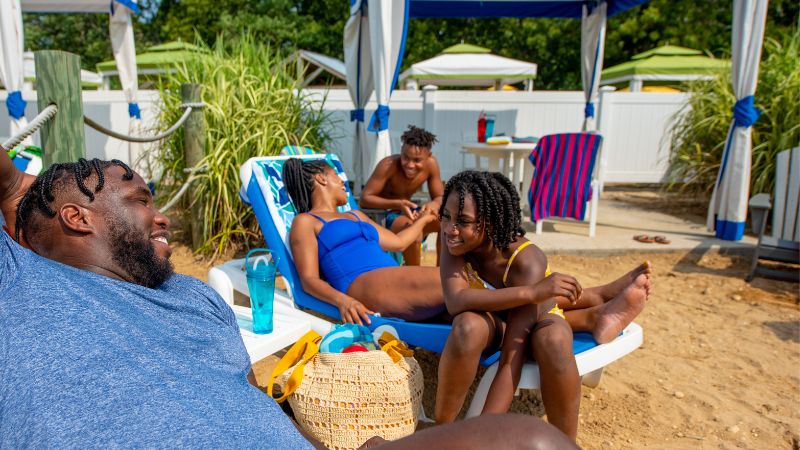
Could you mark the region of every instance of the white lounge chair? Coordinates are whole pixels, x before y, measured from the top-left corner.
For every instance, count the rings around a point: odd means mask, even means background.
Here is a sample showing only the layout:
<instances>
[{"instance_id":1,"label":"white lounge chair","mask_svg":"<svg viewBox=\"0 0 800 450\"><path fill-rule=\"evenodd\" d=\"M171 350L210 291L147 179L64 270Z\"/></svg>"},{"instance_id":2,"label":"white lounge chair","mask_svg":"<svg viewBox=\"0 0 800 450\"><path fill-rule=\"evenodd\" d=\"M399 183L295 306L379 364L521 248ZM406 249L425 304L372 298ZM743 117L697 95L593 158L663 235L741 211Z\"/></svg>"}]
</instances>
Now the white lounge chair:
<instances>
[{"instance_id":1,"label":"white lounge chair","mask_svg":"<svg viewBox=\"0 0 800 450\"><path fill-rule=\"evenodd\" d=\"M766 268L758 265L759 259L800 264L800 189L800 146L780 152L776 158L776 168L775 189L773 199L767 193L760 193L752 197L749 202L753 230L759 234L758 244L754 253L750 270L746 280L751 281L756 275L790 281L800 281L800 272L796 271L791 272ZM771 235L765 235L768 214L772 209Z\"/></svg>"}]
</instances>

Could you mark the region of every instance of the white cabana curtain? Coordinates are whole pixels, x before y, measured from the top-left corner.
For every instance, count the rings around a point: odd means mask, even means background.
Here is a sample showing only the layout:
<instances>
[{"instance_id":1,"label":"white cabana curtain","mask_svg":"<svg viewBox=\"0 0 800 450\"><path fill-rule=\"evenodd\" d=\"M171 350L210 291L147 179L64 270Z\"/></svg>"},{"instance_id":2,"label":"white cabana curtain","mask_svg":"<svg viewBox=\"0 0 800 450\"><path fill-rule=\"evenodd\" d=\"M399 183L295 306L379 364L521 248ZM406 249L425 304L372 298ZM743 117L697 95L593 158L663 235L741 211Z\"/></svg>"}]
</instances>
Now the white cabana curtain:
<instances>
[{"instance_id":1,"label":"white cabana curtain","mask_svg":"<svg viewBox=\"0 0 800 450\"><path fill-rule=\"evenodd\" d=\"M760 111L754 107L754 96L756 88L766 19L767 0L733 0L732 55L732 85L737 100L733 110L733 120L728 133L721 164L709 209L707 223L710 230L715 230L717 237L726 240L740 240L744 232L750 181L751 165L751 127L760 115Z\"/></svg>"},{"instance_id":2,"label":"white cabana curtain","mask_svg":"<svg viewBox=\"0 0 800 450\"><path fill-rule=\"evenodd\" d=\"M389 136L389 99L396 83L405 45L406 31L408 16L408 0L369 0L369 27L372 38L371 49L373 74L376 98L378 105L370 120L368 129L378 133L375 152L367 152L372 157L365 161L364 172L366 179L380 160L391 154L391 146Z\"/></svg>"},{"instance_id":3,"label":"white cabana curtain","mask_svg":"<svg viewBox=\"0 0 800 450\"><path fill-rule=\"evenodd\" d=\"M128 103L128 110L130 119L129 130L130 135L140 135L141 112L137 102L138 84L138 79L135 48L131 16L133 11L126 5L120 2L112 2L109 23L109 30L114 57L117 67L122 89ZM138 153L138 145L128 141L128 162L132 167L135 163L135 158Z\"/></svg>"},{"instance_id":4,"label":"white cabana curtain","mask_svg":"<svg viewBox=\"0 0 800 450\"><path fill-rule=\"evenodd\" d=\"M6 104L10 118L10 135L14 135L27 124L25 113L26 102L22 98L22 89L24 81L23 40L22 12L19 0L0 0L0 80L8 92ZM31 137L24 139L23 144L32 144Z\"/></svg>"},{"instance_id":5,"label":"white cabana curtain","mask_svg":"<svg viewBox=\"0 0 800 450\"><path fill-rule=\"evenodd\" d=\"M595 116L595 107L598 95L600 79L600 75L602 71L607 17L607 2L601 2L591 10L585 4L583 8L581 34L581 60L582 82L585 98L585 103L583 131L596 131Z\"/></svg>"},{"instance_id":6,"label":"white cabana curtain","mask_svg":"<svg viewBox=\"0 0 800 450\"><path fill-rule=\"evenodd\" d=\"M350 16L345 26L344 35L344 49L347 85L355 109L351 110L350 119L355 122L355 130L352 155L353 173L356 186L359 190L366 180L363 175L368 164L370 151L368 146L365 125L365 115L364 108L374 90L368 18L368 9L367 0L355 0L351 5Z\"/></svg>"}]
</instances>

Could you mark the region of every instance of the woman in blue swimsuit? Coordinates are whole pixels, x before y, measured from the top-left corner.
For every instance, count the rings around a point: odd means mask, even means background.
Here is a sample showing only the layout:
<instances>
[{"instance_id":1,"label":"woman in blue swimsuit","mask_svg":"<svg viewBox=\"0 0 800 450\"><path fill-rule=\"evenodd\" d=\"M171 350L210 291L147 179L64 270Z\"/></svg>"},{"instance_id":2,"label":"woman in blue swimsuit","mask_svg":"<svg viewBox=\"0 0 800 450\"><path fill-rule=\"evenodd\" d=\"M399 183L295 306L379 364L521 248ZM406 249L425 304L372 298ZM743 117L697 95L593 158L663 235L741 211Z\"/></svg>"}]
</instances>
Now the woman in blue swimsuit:
<instances>
[{"instance_id":1,"label":"woman in blue swimsuit","mask_svg":"<svg viewBox=\"0 0 800 450\"><path fill-rule=\"evenodd\" d=\"M293 158L286 161L283 170L283 181L298 214L293 221L290 237L290 243L296 267L304 289L311 295L338 307L343 321L361 324L369 323L368 314L378 313L382 315L417 321L431 318L446 312L439 271L438 267L400 266L385 252L390 251L402 251L415 241L427 224L437 219L436 215L431 213L421 215L412 225L396 234L378 225L360 211L338 212L337 207L347 204L348 199L344 184L333 168L323 161L303 161Z\"/></svg>"}]
</instances>

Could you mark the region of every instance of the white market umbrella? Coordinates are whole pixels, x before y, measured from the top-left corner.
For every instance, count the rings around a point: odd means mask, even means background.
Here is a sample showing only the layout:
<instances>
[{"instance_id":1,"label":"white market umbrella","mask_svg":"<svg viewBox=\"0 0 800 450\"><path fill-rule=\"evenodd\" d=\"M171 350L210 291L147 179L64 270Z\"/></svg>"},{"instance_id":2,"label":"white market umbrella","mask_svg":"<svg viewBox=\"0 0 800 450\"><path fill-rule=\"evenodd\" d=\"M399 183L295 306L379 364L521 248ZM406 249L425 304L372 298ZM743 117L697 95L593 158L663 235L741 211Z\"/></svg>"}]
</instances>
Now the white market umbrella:
<instances>
[{"instance_id":1,"label":"white market umbrella","mask_svg":"<svg viewBox=\"0 0 800 450\"><path fill-rule=\"evenodd\" d=\"M445 49L442 53L432 58L416 63L399 75L400 84L411 87L422 85L455 86L492 86L532 81L535 77L537 72L537 64L504 57L492 54L489 49L468 44L459 44Z\"/></svg>"},{"instance_id":2,"label":"white market umbrella","mask_svg":"<svg viewBox=\"0 0 800 450\"><path fill-rule=\"evenodd\" d=\"M398 70L404 50L408 16L408 5L406 1L392 0L388 1L376 0L351 0L351 13L344 30L344 44L345 64L347 71L347 85L356 108L351 112L351 119L357 122L354 142L353 165L358 187L366 181L379 160L391 154L389 135L389 99L392 91L397 82ZM368 150L363 124L365 118L364 107L374 91L378 105L371 117L367 129L377 133L377 142L374 151Z\"/></svg>"},{"instance_id":3,"label":"white market umbrella","mask_svg":"<svg viewBox=\"0 0 800 450\"><path fill-rule=\"evenodd\" d=\"M707 223L709 230L715 230L717 237L726 240L740 240L744 232L750 183L751 161L751 127L761 113L754 106L754 96L756 88L766 19L767 0L734 0L733 8L732 55L732 85L737 100L733 110L734 117L729 129L724 149L720 168L708 212Z\"/></svg>"},{"instance_id":4,"label":"white market umbrella","mask_svg":"<svg viewBox=\"0 0 800 450\"><path fill-rule=\"evenodd\" d=\"M370 151L368 147L365 126L365 113L364 108L374 90L370 46L369 24L367 14L367 0L355 0L351 5L351 13L344 30L344 49L347 86L355 108L351 110L350 119L356 122L353 142L352 163L353 173L356 183L356 189L360 190L361 185L367 180L365 175L368 165Z\"/></svg>"},{"instance_id":5,"label":"white market umbrella","mask_svg":"<svg viewBox=\"0 0 800 450\"><path fill-rule=\"evenodd\" d=\"M602 2L591 10L585 4L582 9L581 46L581 69L583 90L585 95L585 102L583 131L596 131L595 116L595 106L598 94L603 62L608 3Z\"/></svg>"}]
</instances>

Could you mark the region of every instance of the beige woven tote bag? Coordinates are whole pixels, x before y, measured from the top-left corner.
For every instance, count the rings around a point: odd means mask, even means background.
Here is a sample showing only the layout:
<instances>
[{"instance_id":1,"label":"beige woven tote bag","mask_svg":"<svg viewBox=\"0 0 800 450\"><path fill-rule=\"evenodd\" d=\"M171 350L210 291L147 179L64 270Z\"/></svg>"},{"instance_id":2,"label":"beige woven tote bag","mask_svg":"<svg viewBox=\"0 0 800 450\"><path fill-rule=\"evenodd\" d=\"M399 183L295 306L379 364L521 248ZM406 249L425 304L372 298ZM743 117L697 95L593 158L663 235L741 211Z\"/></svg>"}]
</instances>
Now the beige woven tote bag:
<instances>
[{"instance_id":1,"label":"beige woven tote bag","mask_svg":"<svg viewBox=\"0 0 800 450\"><path fill-rule=\"evenodd\" d=\"M352 353L318 353L319 334L311 331L294 345L281 360L273 372L268 391L272 395L273 380L283 387L283 396L276 400L280 402L287 398L298 422L304 429L331 449L356 449L371 437L379 436L389 440L397 439L414 433L420 412L423 387L422 372L411 351L401 342L386 332L381 338L381 350Z\"/></svg>"}]
</instances>

